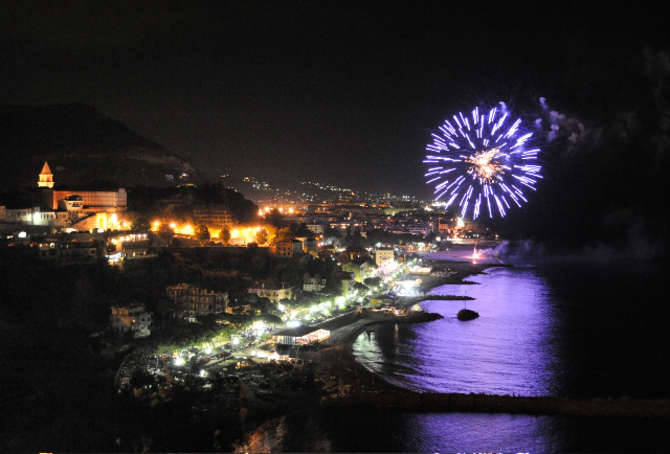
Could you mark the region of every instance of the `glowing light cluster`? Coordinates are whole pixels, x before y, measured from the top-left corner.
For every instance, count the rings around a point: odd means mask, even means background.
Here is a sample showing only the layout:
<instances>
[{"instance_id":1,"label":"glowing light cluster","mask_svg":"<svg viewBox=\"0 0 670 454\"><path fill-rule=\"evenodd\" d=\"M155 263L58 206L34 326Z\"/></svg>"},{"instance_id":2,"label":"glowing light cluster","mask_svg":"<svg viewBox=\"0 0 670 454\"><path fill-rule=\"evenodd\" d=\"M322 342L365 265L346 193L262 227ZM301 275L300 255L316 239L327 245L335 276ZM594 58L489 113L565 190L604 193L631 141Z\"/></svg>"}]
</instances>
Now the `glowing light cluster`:
<instances>
[{"instance_id":1,"label":"glowing light cluster","mask_svg":"<svg viewBox=\"0 0 670 454\"><path fill-rule=\"evenodd\" d=\"M487 111L476 106L468 116L460 112L448 119L432 134L433 142L426 146L427 154L423 162L427 168L425 176L427 184L433 185L435 201L446 200L445 208L455 205L461 217L478 218L483 210L492 218L498 213L503 218L514 205L521 207L527 200L525 191L529 190L535 191L537 181L542 178L541 173L542 166L535 163L541 150L528 144L534 133L522 130L522 122L520 118L512 122L509 112L501 107L494 107Z\"/></svg>"},{"instance_id":2,"label":"glowing light cluster","mask_svg":"<svg viewBox=\"0 0 670 454\"><path fill-rule=\"evenodd\" d=\"M131 234L125 235L117 237L111 238L111 242L116 245L121 244L128 242L133 242L144 241L148 240L148 235L145 233L133 233Z\"/></svg>"},{"instance_id":3,"label":"glowing light cluster","mask_svg":"<svg viewBox=\"0 0 670 454\"><path fill-rule=\"evenodd\" d=\"M188 223L184 224L178 224L173 221L169 222L165 222L171 230L176 234L191 236L195 234L194 226ZM158 232L161 226L165 223L158 220L154 220L151 225L151 232Z\"/></svg>"},{"instance_id":4,"label":"glowing light cluster","mask_svg":"<svg viewBox=\"0 0 670 454\"><path fill-rule=\"evenodd\" d=\"M293 214L297 211L292 207L288 207L276 206L277 207L266 206L266 207L259 209L258 214L259 216L263 217L269 214L271 211L276 209L279 213L284 214Z\"/></svg>"},{"instance_id":5,"label":"glowing light cluster","mask_svg":"<svg viewBox=\"0 0 670 454\"><path fill-rule=\"evenodd\" d=\"M231 243L238 244L245 244L258 242L257 235L260 231L265 230L267 237L267 243L271 242L275 235L273 229L268 226L259 225L249 226L238 225L229 228ZM151 232L158 232L163 224L165 225L176 234L187 236L195 236L195 227L189 223L180 223L173 221L164 221L156 219L151 224ZM210 234L212 238L217 238L221 239L221 227L207 226Z\"/></svg>"},{"instance_id":6,"label":"glowing light cluster","mask_svg":"<svg viewBox=\"0 0 670 454\"><path fill-rule=\"evenodd\" d=\"M129 230L131 226L129 221L120 219L118 215L115 213L100 212L95 214L95 228L105 230Z\"/></svg>"}]
</instances>

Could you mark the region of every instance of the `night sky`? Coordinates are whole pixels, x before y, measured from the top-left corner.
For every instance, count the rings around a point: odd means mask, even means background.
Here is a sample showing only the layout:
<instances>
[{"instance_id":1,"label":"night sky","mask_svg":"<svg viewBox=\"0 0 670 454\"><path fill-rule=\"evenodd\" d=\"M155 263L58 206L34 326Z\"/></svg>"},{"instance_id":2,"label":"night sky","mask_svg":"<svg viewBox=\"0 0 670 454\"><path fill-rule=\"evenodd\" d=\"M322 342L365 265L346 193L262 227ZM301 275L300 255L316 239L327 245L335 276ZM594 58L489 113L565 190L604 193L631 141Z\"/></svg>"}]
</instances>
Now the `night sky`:
<instances>
[{"instance_id":1,"label":"night sky","mask_svg":"<svg viewBox=\"0 0 670 454\"><path fill-rule=\"evenodd\" d=\"M540 108L538 98L544 95L552 108L576 117L591 127L607 120L609 111L629 108L637 100L639 87L631 87L631 75L642 68L644 49L667 50L665 17L657 11L638 8L585 10L581 3L537 3L531 9L516 9L503 2L496 10L479 5L468 12L456 10L446 1L435 7L385 3L344 7L338 2L215 2L193 6L190 2L73 2L65 7L14 1L4 12L0 33L6 64L2 65L7 104L85 103L189 159L211 178L228 168L238 176L249 174L290 181L313 178L363 189L404 192L427 196L430 192L423 188L421 160L431 130L455 110L503 101L532 120Z\"/></svg>"}]
</instances>

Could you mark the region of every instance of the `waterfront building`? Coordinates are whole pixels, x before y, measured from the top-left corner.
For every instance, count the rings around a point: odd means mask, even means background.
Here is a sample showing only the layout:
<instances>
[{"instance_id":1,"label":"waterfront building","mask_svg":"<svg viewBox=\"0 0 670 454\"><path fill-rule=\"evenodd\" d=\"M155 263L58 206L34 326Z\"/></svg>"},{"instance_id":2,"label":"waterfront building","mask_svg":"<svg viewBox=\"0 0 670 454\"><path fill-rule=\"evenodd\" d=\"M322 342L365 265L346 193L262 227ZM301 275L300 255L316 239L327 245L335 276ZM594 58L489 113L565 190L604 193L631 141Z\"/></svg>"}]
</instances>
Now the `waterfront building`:
<instances>
[{"instance_id":1,"label":"waterfront building","mask_svg":"<svg viewBox=\"0 0 670 454\"><path fill-rule=\"evenodd\" d=\"M314 330L314 328L305 326L295 328L281 331L272 336L273 342L282 345L306 345L323 342L330 338L330 331L325 329L320 329Z\"/></svg>"}]
</instances>

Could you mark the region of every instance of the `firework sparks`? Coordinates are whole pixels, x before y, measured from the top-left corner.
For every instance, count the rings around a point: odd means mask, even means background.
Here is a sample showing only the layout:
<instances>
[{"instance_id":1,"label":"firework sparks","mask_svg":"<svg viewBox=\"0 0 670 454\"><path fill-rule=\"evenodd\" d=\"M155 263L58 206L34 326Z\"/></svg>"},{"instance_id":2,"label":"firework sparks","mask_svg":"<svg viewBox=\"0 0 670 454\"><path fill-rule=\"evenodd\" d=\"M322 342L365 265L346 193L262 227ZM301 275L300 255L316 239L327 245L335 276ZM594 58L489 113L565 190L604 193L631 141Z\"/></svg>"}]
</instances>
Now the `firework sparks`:
<instances>
[{"instance_id":1,"label":"firework sparks","mask_svg":"<svg viewBox=\"0 0 670 454\"><path fill-rule=\"evenodd\" d=\"M425 146L427 154L423 162L427 165L426 183L433 186L435 200L446 199L446 207L456 206L461 217L471 216L475 220L484 212L491 218L498 213L502 218L513 205L519 207L528 201L524 190L529 189L535 191L537 182L541 177L542 166L535 163L541 150L537 148L527 148L534 133L524 131L521 118L512 121L504 108L493 107L487 112L475 106L471 116L459 112L438 127L438 132L432 133L433 142Z\"/></svg>"}]
</instances>

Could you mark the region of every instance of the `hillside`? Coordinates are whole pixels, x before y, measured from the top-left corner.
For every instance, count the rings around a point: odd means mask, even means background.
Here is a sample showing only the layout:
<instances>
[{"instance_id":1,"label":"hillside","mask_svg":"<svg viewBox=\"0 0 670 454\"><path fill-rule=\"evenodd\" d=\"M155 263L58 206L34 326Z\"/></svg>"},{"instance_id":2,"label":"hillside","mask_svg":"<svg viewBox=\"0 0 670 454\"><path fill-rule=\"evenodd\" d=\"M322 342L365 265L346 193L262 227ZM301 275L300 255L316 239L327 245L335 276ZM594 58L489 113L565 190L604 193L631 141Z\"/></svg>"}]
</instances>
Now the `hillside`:
<instances>
[{"instance_id":1,"label":"hillside","mask_svg":"<svg viewBox=\"0 0 670 454\"><path fill-rule=\"evenodd\" d=\"M121 123L105 116L92 107L84 104L65 104L40 106L0 106L0 145L6 165L0 166L0 176L4 190L33 185L44 161L48 160L58 185L118 185L130 187L140 184L155 186L171 185L165 175L179 175L184 172L196 177L197 171L188 161L157 144L140 136Z\"/></svg>"}]
</instances>

